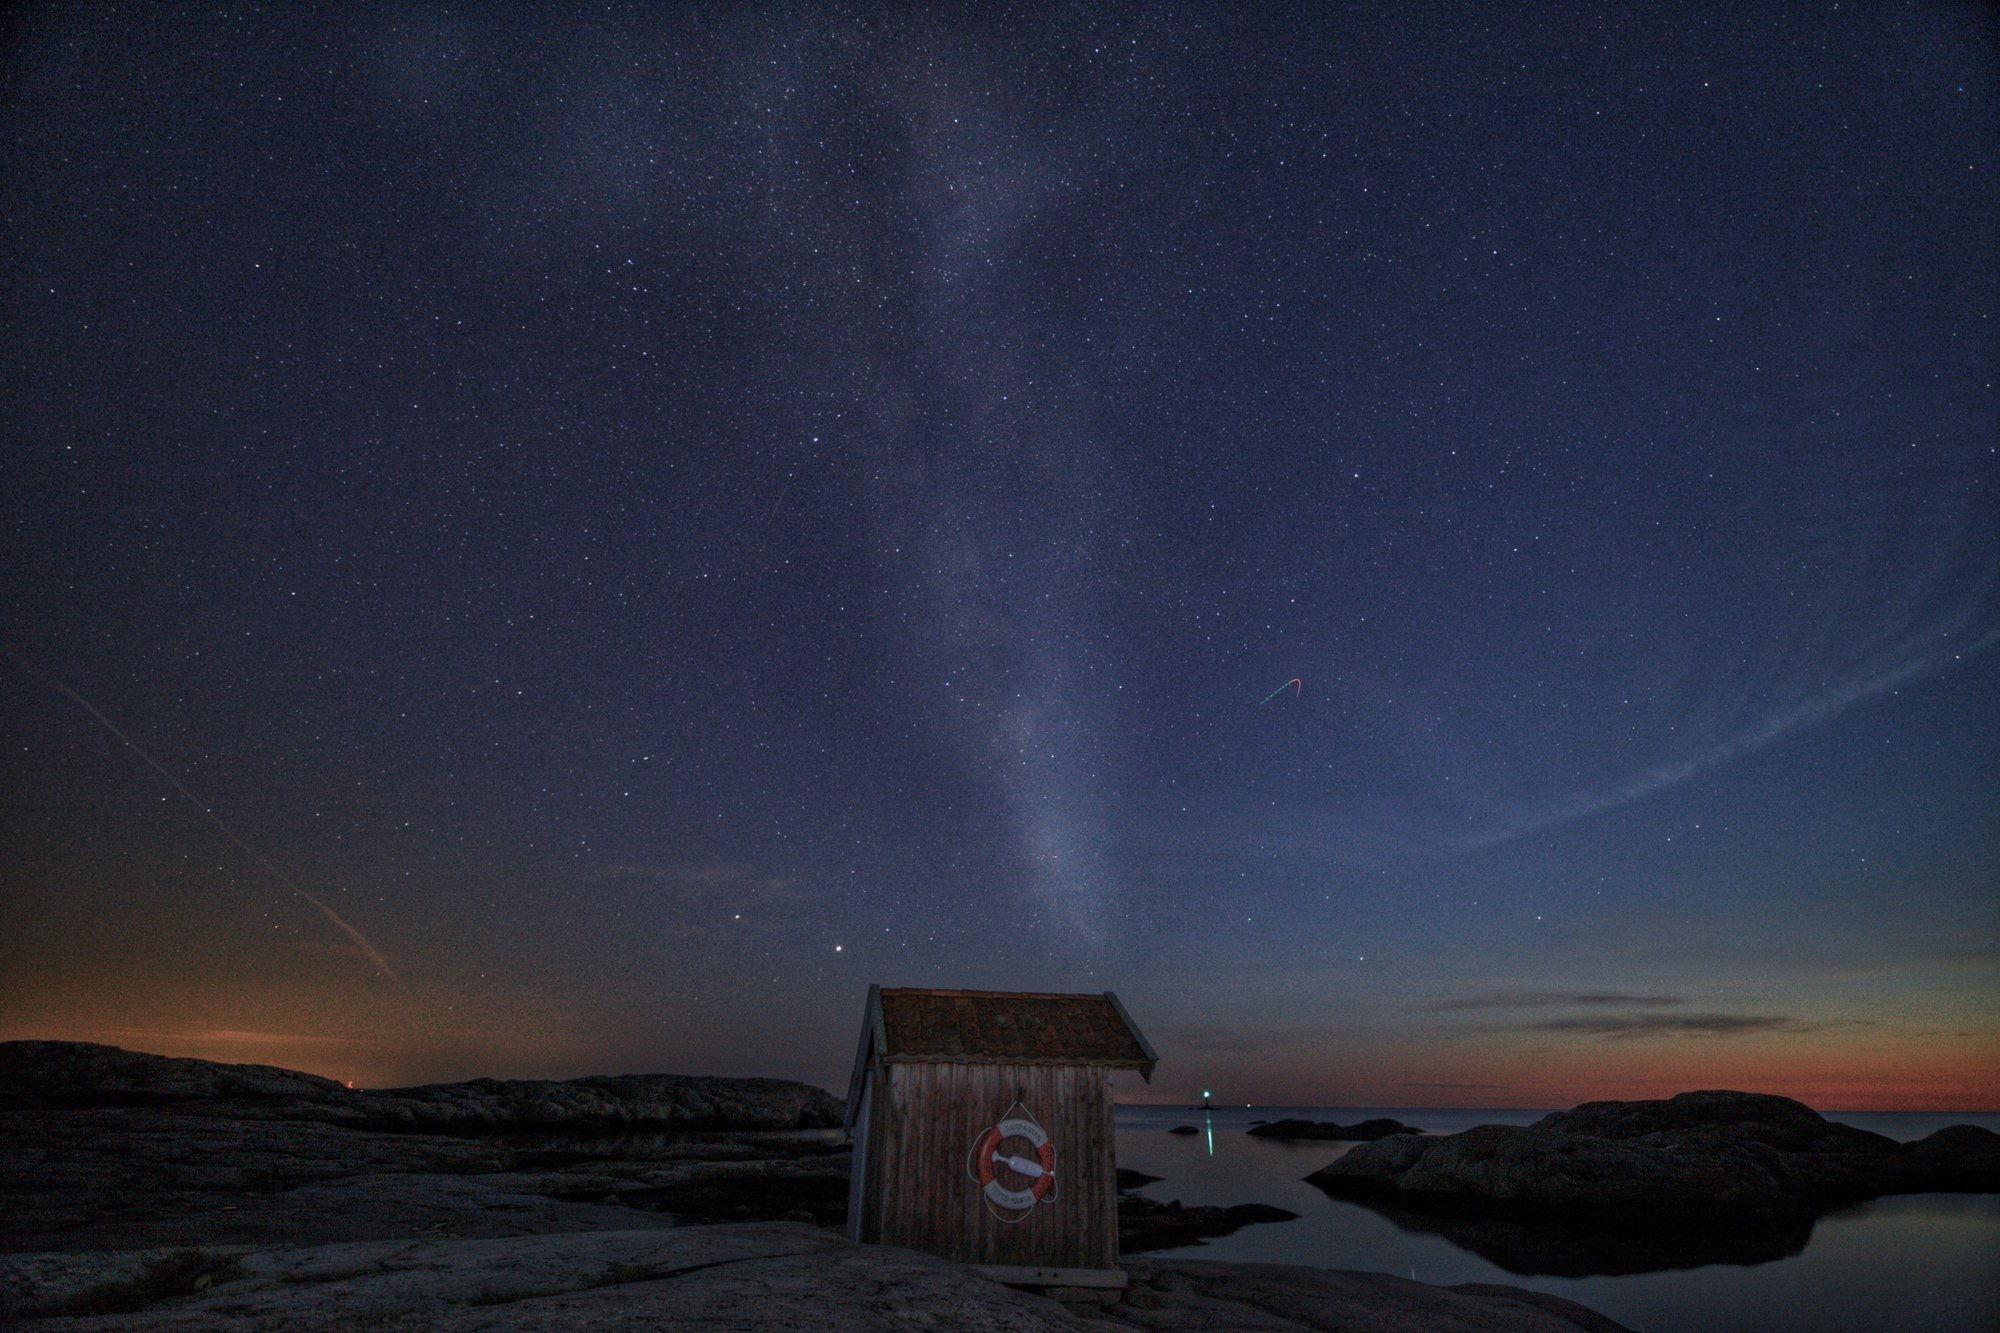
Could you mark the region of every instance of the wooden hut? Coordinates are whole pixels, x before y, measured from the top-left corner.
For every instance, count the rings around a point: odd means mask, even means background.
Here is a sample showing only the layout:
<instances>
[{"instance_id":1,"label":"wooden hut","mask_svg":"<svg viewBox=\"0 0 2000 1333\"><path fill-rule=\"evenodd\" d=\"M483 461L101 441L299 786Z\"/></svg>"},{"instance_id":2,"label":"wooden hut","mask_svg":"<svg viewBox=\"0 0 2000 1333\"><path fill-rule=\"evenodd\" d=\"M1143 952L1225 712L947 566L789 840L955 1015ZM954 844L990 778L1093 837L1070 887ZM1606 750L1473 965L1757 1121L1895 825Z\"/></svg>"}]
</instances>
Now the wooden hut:
<instances>
[{"instance_id":1,"label":"wooden hut","mask_svg":"<svg viewBox=\"0 0 2000 1333\"><path fill-rule=\"evenodd\" d=\"M1148 1081L1158 1057L1114 995L1009 993L870 987L847 1101L846 1126L855 1150L849 1206L850 1234L859 1241L905 1246L977 1265L1002 1281L1027 1285L1120 1288L1125 1275L1119 1270L1111 1071L1136 1068Z\"/></svg>"}]
</instances>

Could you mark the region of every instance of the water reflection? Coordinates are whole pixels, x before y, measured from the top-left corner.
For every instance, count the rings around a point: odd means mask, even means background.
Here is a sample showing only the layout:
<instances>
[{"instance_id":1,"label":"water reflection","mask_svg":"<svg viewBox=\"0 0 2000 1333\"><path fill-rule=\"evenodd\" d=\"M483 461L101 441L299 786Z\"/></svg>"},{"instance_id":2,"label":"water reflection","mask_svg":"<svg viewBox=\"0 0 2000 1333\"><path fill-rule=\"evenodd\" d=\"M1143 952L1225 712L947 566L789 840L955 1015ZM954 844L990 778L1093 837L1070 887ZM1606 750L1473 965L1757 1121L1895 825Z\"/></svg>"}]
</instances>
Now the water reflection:
<instances>
[{"instance_id":1,"label":"water reflection","mask_svg":"<svg viewBox=\"0 0 2000 1333\"><path fill-rule=\"evenodd\" d=\"M1816 1224L1740 1238L1600 1236L1597 1229L1482 1224L1425 1216L1331 1198L1303 1179L1347 1151L1347 1144L1320 1142L1289 1143L1247 1135L1253 1117L1353 1121L1381 1116L1451 1134L1484 1123L1530 1123L1543 1112L1421 1108L1221 1107L1199 1127L1181 1107L1119 1107L1117 1165L1164 1178L1142 1188L1146 1197L1195 1205L1270 1204L1297 1212L1297 1220L1255 1227L1154 1256L1391 1272L1437 1285L1494 1282L1525 1286L1582 1303L1630 1327L1652 1330L1758 1329L1762 1333L1830 1333L1859 1328L2000 1329L2000 1194L1889 1196L1821 1215ZM1881 1117L1841 1115L1832 1118L1904 1139L1919 1138L1944 1124L1968 1121L2000 1130L2000 1116Z\"/></svg>"},{"instance_id":2,"label":"water reflection","mask_svg":"<svg viewBox=\"0 0 2000 1333\"><path fill-rule=\"evenodd\" d=\"M1573 1225L1550 1221L1525 1222L1501 1219L1431 1215L1378 1201L1354 1200L1353 1205L1365 1207L1409 1235L1436 1235L1514 1275L1573 1277L1615 1276L1698 1268L1713 1264L1756 1265L1802 1254L1813 1234L1813 1221L1773 1221L1752 1228L1644 1229Z\"/></svg>"}]
</instances>

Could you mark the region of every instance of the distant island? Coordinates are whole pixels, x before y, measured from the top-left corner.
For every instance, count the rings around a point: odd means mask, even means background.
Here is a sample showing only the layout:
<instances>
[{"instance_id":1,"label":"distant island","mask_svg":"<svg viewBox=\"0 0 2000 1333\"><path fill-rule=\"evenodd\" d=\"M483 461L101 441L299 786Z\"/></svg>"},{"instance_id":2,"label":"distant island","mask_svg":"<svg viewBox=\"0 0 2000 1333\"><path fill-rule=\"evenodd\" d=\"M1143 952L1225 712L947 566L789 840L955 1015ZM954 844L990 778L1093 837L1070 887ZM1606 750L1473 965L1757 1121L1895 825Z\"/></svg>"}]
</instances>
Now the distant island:
<instances>
[{"instance_id":1,"label":"distant island","mask_svg":"<svg viewBox=\"0 0 2000 1333\"><path fill-rule=\"evenodd\" d=\"M1254 1124L1246 1131L1249 1135L1288 1141L1336 1141L1365 1142L1400 1134L1423 1134L1421 1129L1392 1119L1377 1117L1349 1125L1289 1118Z\"/></svg>"}]
</instances>

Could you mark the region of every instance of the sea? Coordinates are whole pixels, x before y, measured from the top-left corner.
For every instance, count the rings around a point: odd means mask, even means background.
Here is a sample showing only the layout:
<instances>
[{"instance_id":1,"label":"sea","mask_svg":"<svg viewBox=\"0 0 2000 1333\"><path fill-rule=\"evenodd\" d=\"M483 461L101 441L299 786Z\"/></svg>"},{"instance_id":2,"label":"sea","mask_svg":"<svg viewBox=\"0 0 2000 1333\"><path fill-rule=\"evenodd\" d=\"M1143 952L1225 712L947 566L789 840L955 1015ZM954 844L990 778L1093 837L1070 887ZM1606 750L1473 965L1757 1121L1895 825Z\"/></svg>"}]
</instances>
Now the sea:
<instances>
[{"instance_id":1,"label":"sea","mask_svg":"<svg viewBox=\"0 0 2000 1333\"><path fill-rule=\"evenodd\" d=\"M1345 1123L1385 1116L1439 1135L1487 1124L1529 1125L1544 1111L1373 1107L1216 1107L1211 1113L1175 1106L1118 1106L1115 1116L1118 1165L1162 1178L1139 1191L1150 1198L1193 1205L1271 1204L1299 1214L1298 1220L1246 1227L1232 1235L1150 1256L1285 1264L1394 1273L1432 1284L1505 1283L1570 1298L1644 1333L1677 1331L1787 1333L1866 1330L1953 1333L2000 1331L2000 1194L1893 1195L1824 1214L1807 1231L1774 1243L1772 1256L1662 1254L1642 1246L1628 1253L1596 1236L1579 1236L1573 1245L1513 1228L1478 1228L1451 1238L1407 1213L1394 1220L1370 1207L1331 1198L1302 1179L1353 1146L1326 1142L1284 1143L1247 1134L1254 1121L1295 1118ZM1828 1119L1909 1142L1951 1124L1976 1124L2000 1133L2000 1114L1828 1112ZM1182 1124L1196 1127L1193 1136L1169 1133Z\"/></svg>"}]
</instances>

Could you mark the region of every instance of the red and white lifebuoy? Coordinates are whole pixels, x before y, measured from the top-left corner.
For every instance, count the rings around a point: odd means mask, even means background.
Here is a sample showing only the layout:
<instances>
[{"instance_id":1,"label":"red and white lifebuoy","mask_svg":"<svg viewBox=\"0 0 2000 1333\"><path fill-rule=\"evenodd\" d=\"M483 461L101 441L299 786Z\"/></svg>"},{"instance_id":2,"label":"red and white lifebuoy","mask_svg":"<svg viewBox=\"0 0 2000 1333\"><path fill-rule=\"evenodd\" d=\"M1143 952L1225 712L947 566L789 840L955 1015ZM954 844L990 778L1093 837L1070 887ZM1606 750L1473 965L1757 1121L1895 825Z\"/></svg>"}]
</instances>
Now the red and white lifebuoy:
<instances>
[{"instance_id":1,"label":"red and white lifebuoy","mask_svg":"<svg viewBox=\"0 0 2000 1333\"><path fill-rule=\"evenodd\" d=\"M1055 1183L1056 1148L1042 1127L1024 1114L1005 1118L983 1131L974 1144L968 1163L968 1175L978 1184L988 1204L1003 1221L1018 1221L1034 1210L1035 1205L1051 1197ZM1002 1150L1013 1141L1020 1141L1033 1151L1033 1157L1024 1156L1017 1148ZM1007 1183L1008 1174L1025 1182L1019 1186Z\"/></svg>"}]
</instances>

